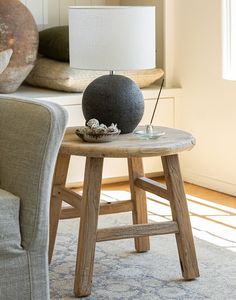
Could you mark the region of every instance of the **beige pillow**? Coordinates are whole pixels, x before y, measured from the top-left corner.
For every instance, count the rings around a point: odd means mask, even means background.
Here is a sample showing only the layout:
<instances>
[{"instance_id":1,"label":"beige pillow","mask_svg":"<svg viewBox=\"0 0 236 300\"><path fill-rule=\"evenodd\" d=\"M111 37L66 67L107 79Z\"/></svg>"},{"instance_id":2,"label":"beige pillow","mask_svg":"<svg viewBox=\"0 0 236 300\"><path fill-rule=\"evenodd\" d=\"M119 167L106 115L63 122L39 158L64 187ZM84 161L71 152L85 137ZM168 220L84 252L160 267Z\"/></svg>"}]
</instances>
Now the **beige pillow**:
<instances>
[{"instance_id":1,"label":"beige pillow","mask_svg":"<svg viewBox=\"0 0 236 300\"><path fill-rule=\"evenodd\" d=\"M68 63L56 61L48 58L41 57L37 59L35 67L33 69L26 79L26 83L35 86L57 90L69 92L83 92L88 85L90 83L95 79L100 76L108 74L108 72L102 71L95 71L72 69ZM153 83L157 80L163 76L164 72L160 69L153 69L149 70L128 71L122 72L115 72L115 74L119 74L124 75L130 78L135 81L140 88L146 87Z\"/></svg>"}]
</instances>

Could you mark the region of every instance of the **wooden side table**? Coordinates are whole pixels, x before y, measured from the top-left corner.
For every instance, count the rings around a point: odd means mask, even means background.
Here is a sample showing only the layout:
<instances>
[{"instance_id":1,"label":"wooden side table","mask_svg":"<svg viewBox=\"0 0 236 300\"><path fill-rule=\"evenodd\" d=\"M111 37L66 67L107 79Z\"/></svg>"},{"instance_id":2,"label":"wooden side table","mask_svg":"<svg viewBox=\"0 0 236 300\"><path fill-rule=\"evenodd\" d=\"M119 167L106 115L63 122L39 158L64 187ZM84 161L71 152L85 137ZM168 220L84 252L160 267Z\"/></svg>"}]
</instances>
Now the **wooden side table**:
<instances>
[{"instance_id":1,"label":"wooden side table","mask_svg":"<svg viewBox=\"0 0 236 300\"><path fill-rule=\"evenodd\" d=\"M74 291L76 296L86 296L91 293L95 248L96 242L128 238L134 238L136 251L143 252L150 250L149 236L174 233L176 238L182 274L185 280L193 279L199 276L199 272L192 233L188 210L178 158L178 153L192 148L196 142L190 133L170 128L158 127L160 131L165 131L165 135L156 140L144 140L133 134L120 135L117 140L109 143L94 144L82 142L74 133L76 128L68 129L60 149L54 179L50 211L50 230L49 261L52 257L59 219L80 217L80 225ZM102 176L103 160L107 157L119 158L124 157L128 159L129 178L131 194L131 200L121 201L116 203L100 204L100 195ZM172 213L172 221L148 224L147 208L145 191L153 193L170 201L170 205ZM65 187L66 177L71 155L86 156L86 164L82 197ZM143 172L142 157L150 157L152 156L161 156L166 182L166 186L145 177ZM133 225L111 228L97 229L98 215L123 212L132 211L133 219ZM72 208L61 209L62 200L70 204Z\"/></svg>"}]
</instances>

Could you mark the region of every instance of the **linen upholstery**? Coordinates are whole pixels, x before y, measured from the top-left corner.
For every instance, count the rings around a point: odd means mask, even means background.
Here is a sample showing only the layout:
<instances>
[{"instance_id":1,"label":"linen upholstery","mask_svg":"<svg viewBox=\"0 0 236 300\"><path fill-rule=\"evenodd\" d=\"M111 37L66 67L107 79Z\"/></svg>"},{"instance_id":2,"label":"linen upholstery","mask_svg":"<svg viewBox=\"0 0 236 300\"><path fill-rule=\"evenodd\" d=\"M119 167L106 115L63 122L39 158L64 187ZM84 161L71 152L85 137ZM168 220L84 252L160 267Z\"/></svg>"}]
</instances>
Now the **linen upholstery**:
<instances>
[{"instance_id":1,"label":"linen upholstery","mask_svg":"<svg viewBox=\"0 0 236 300\"><path fill-rule=\"evenodd\" d=\"M47 256L48 246L48 227L49 203L52 179L57 155L64 132L67 120L67 114L63 108L56 104L40 101L32 101L21 99L13 99L6 97L0 97L0 200L0 209L3 214L10 207L12 214L9 218L9 240L12 233L10 227L15 228L15 241L7 245L0 253L0 299L8 300L13 299L35 299L39 300L49 299L48 272L48 260ZM0 245L3 241L1 234L4 226L0 220ZM19 215L19 229L17 229L17 215Z\"/></svg>"},{"instance_id":2,"label":"linen upholstery","mask_svg":"<svg viewBox=\"0 0 236 300\"><path fill-rule=\"evenodd\" d=\"M20 198L4 190L0 189L0 241L1 239L0 248L0 256L5 255L3 254L9 253L17 249L21 249L21 239L19 219L20 203Z\"/></svg>"}]
</instances>

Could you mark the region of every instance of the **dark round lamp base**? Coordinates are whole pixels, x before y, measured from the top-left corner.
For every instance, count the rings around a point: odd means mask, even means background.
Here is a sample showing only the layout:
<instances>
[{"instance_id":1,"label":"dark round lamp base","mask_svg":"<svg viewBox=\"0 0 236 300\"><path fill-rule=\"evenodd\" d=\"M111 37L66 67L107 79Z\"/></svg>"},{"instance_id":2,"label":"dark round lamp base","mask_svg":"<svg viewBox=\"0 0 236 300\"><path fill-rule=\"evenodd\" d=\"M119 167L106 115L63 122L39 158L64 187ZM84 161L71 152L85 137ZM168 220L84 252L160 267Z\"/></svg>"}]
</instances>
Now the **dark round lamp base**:
<instances>
[{"instance_id":1,"label":"dark round lamp base","mask_svg":"<svg viewBox=\"0 0 236 300\"><path fill-rule=\"evenodd\" d=\"M143 96L138 86L130 79L121 75L105 75L96 79L91 83L88 86L84 92L82 102L83 113L87 123L88 119L96 118L99 122L109 126L113 123L117 124L117 126L121 131L122 134L132 132L137 126L142 118L144 111L144 101Z\"/></svg>"}]
</instances>

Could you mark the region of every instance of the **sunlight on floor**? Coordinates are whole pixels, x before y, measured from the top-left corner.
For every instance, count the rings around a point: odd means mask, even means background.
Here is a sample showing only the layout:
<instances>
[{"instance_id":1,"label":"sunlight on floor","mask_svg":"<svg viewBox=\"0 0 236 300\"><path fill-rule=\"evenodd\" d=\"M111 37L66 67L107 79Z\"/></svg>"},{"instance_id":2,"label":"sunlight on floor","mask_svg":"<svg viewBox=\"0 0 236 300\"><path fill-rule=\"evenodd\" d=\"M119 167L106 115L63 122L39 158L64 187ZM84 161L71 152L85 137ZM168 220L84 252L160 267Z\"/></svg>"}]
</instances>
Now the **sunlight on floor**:
<instances>
[{"instance_id":1,"label":"sunlight on floor","mask_svg":"<svg viewBox=\"0 0 236 300\"><path fill-rule=\"evenodd\" d=\"M190 195L186 194L194 236L198 238L232 251L236 252L236 209L225 205L220 204ZM149 216L149 220L157 222L162 221L171 220L171 213L169 203L169 201L147 192L148 203L147 201ZM106 202L111 202L119 200L125 200L130 199L130 192L123 190L102 190L102 200Z\"/></svg>"}]
</instances>

